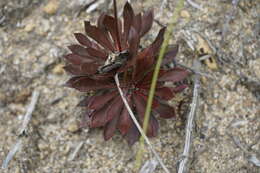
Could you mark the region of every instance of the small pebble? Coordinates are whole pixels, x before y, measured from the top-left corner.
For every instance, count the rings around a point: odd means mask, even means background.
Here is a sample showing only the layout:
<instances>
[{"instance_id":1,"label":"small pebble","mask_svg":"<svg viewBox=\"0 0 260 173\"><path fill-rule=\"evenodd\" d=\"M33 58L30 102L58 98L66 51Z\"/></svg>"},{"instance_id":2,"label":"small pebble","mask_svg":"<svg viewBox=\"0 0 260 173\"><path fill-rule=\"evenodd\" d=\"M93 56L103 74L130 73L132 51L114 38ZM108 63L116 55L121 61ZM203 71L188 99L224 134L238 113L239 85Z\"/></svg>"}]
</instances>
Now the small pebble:
<instances>
[{"instance_id":1,"label":"small pebble","mask_svg":"<svg viewBox=\"0 0 260 173\"><path fill-rule=\"evenodd\" d=\"M180 16L184 18L190 18L190 13L188 11L184 10L183 9L180 13Z\"/></svg>"},{"instance_id":2,"label":"small pebble","mask_svg":"<svg viewBox=\"0 0 260 173\"><path fill-rule=\"evenodd\" d=\"M57 0L49 0L49 1L46 6L45 6L43 10L44 10L45 13L50 14L55 14L56 13L59 6L59 4Z\"/></svg>"},{"instance_id":3,"label":"small pebble","mask_svg":"<svg viewBox=\"0 0 260 173\"><path fill-rule=\"evenodd\" d=\"M64 68L63 70L64 65L63 64L59 64L55 66L52 71L53 71L54 74L59 75L65 74L64 73Z\"/></svg>"},{"instance_id":4,"label":"small pebble","mask_svg":"<svg viewBox=\"0 0 260 173\"><path fill-rule=\"evenodd\" d=\"M31 32L35 27L36 26L32 23L28 23L25 27L24 30L27 32Z\"/></svg>"},{"instance_id":5,"label":"small pebble","mask_svg":"<svg viewBox=\"0 0 260 173\"><path fill-rule=\"evenodd\" d=\"M74 121L69 124L67 130L68 128L68 131L73 133L78 131L79 130L79 126L77 122L75 121Z\"/></svg>"}]
</instances>

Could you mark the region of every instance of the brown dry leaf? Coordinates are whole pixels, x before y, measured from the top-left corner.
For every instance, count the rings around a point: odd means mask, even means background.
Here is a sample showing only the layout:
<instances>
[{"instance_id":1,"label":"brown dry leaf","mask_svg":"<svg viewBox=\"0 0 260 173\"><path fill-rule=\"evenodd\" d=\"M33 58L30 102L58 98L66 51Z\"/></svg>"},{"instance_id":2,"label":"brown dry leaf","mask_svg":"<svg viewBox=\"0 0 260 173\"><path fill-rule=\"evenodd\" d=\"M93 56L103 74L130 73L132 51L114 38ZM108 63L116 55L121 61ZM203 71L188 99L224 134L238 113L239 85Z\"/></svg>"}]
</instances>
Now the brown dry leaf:
<instances>
[{"instance_id":1,"label":"brown dry leaf","mask_svg":"<svg viewBox=\"0 0 260 173\"><path fill-rule=\"evenodd\" d=\"M204 39L198 34L196 34L197 40L196 50L200 53L198 54L205 55L212 55L211 57L204 60L204 62L210 69L214 70L218 69L217 63L213 55L213 52L208 43L205 39Z\"/></svg>"}]
</instances>

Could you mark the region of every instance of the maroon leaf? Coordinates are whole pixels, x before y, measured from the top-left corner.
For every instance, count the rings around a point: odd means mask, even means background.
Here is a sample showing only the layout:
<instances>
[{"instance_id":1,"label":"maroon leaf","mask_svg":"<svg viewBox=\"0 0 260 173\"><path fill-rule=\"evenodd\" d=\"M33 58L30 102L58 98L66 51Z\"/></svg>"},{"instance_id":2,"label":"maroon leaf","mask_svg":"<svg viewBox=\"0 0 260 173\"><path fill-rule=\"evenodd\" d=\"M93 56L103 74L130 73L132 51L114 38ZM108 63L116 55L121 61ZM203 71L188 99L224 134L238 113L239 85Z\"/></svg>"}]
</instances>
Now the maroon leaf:
<instances>
[{"instance_id":1,"label":"maroon leaf","mask_svg":"<svg viewBox=\"0 0 260 173\"><path fill-rule=\"evenodd\" d=\"M148 10L150 11L147 11L143 14L142 19L142 25L140 35L142 37L144 35L151 29L153 22L154 15L153 14L153 10Z\"/></svg>"},{"instance_id":2,"label":"maroon leaf","mask_svg":"<svg viewBox=\"0 0 260 173\"><path fill-rule=\"evenodd\" d=\"M146 106L146 102L143 98L143 97L137 94L133 95L135 105L141 125L142 126L144 122L144 117ZM159 126L157 120L152 116L154 115L150 115L149 123L148 124L147 131L146 133L148 137L156 136L157 135L157 131Z\"/></svg>"},{"instance_id":3,"label":"maroon leaf","mask_svg":"<svg viewBox=\"0 0 260 173\"><path fill-rule=\"evenodd\" d=\"M116 130L118 121L120 116L118 113L113 119L106 124L104 131L104 138L105 140L109 140L114 134Z\"/></svg>"},{"instance_id":4,"label":"maroon leaf","mask_svg":"<svg viewBox=\"0 0 260 173\"><path fill-rule=\"evenodd\" d=\"M122 135L125 135L132 126L134 125L130 116L128 112L128 111L124 105L122 111L122 112L120 117L118 125L118 129L119 129ZM126 98L130 108L132 109L133 107L133 102L130 96L132 95L128 95Z\"/></svg>"},{"instance_id":5,"label":"maroon leaf","mask_svg":"<svg viewBox=\"0 0 260 173\"><path fill-rule=\"evenodd\" d=\"M112 44L106 34L100 29L96 27L91 25L90 22L86 21L85 22L85 30L88 36L95 40L98 43L105 48L110 49L108 50L113 51L115 50Z\"/></svg>"},{"instance_id":6,"label":"maroon leaf","mask_svg":"<svg viewBox=\"0 0 260 173\"><path fill-rule=\"evenodd\" d=\"M80 71L81 69L82 74L88 74L86 75L93 74L97 73L97 70L100 65L95 63L82 63L79 67Z\"/></svg>"},{"instance_id":7,"label":"maroon leaf","mask_svg":"<svg viewBox=\"0 0 260 173\"><path fill-rule=\"evenodd\" d=\"M121 112L124 105L123 106L123 102L120 96L117 96L110 104L109 108L108 108L106 113L107 117L107 121L109 121L115 117L116 116L120 115Z\"/></svg>"},{"instance_id":8,"label":"maroon leaf","mask_svg":"<svg viewBox=\"0 0 260 173\"><path fill-rule=\"evenodd\" d=\"M139 37L140 34L139 33L141 32L142 22L141 24L142 20L142 17L140 12L138 15L137 13L136 17L135 15L132 22L134 23L132 24L138 34ZM131 31L131 28L130 29Z\"/></svg>"},{"instance_id":9,"label":"maroon leaf","mask_svg":"<svg viewBox=\"0 0 260 173\"><path fill-rule=\"evenodd\" d=\"M123 36L124 37L123 39L125 43L126 41L127 43L129 34L130 28L131 24L132 26L132 21L134 17L134 13L132 8L130 4L127 2L124 7L123 15L124 23L124 32Z\"/></svg>"},{"instance_id":10,"label":"maroon leaf","mask_svg":"<svg viewBox=\"0 0 260 173\"><path fill-rule=\"evenodd\" d=\"M87 47L92 47L92 43L84 34L80 33L74 33L74 35L78 42L83 45Z\"/></svg>"},{"instance_id":11,"label":"maroon leaf","mask_svg":"<svg viewBox=\"0 0 260 173\"><path fill-rule=\"evenodd\" d=\"M106 111L108 107L108 105L105 106L98 110L92 113L91 118L90 116L91 120L89 126L92 128L100 127L104 126L107 122L106 115Z\"/></svg>"},{"instance_id":12,"label":"maroon leaf","mask_svg":"<svg viewBox=\"0 0 260 173\"><path fill-rule=\"evenodd\" d=\"M173 93L172 89L171 89L167 87L163 87L161 88L157 88L155 94L157 96L164 100L168 100L167 101L173 98L174 97L174 93Z\"/></svg>"},{"instance_id":13,"label":"maroon leaf","mask_svg":"<svg viewBox=\"0 0 260 173\"><path fill-rule=\"evenodd\" d=\"M90 124L90 115L94 112L90 110L87 110L82 118L82 120L80 124L80 128L83 128Z\"/></svg>"},{"instance_id":14,"label":"maroon leaf","mask_svg":"<svg viewBox=\"0 0 260 173\"><path fill-rule=\"evenodd\" d=\"M173 92L178 93L182 91L189 86L185 84L183 84L178 86L174 88L172 88L172 90Z\"/></svg>"},{"instance_id":15,"label":"maroon leaf","mask_svg":"<svg viewBox=\"0 0 260 173\"><path fill-rule=\"evenodd\" d=\"M114 88L115 86L109 82L107 81L97 81L90 78L86 76L75 76L77 77L72 77L68 82L67 80L66 85L69 87L74 88L82 92L87 92L93 90L103 89L108 88Z\"/></svg>"},{"instance_id":16,"label":"maroon leaf","mask_svg":"<svg viewBox=\"0 0 260 173\"><path fill-rule=\"evenodd\" d=\"M93 57L87 56L82 56L75 54L68 54L63 57L69 62L75 65L80 65L82 63L87 62L89 63L94 61L95 59Z\"/></svg>"},{"instance_id":17,"label":"maroon leaf","mask_svg":"<svg viewBox=\"0 0 260 173\"><path fill-rule=\"evenodd\" d=\"M140 134L136 126L134 124L129 130L125 136L126 139L129 145L131 146L139 139L140 135Z\"/></svg>"},{"instance_id":18,"label":"maroon leaf","mask_svg":"<svg viewBox=\"0 0 260 173\"><path fill-rule=\"evenodd\" d=\"M168 71L159 77L158 81L165 81L178 82L184 80L189 74L189 72L187 70L177 67L174 68Z\"/></svg>"},{"instance_id":19,"label":"maroon leaf","mask_svg":"<svg viewBox=\"0 0 260 173\"><path fill-rule=\"evenodd\" d=\"M111 92L108 92L104 94L100 95L92 96L91 100L89 101L88 108L91 109L97 110L101 108L105 105L113 98L117 95L117 92L115 91Z\"/></svg>"},{"instance_id":20,"label":"maroon leaf","mask_svg":"<svg viewBox=\"0 0 260 173\"><path fill-rule=\"evenodd\" d=\"M132 125L134 125L130 116L126 108L124 107L123 106L122 112L120 116L120 118L118 124L118 129L119 129L121 134L124 135L126 134Z\"/></svg>"},{"instance_id":21,"label":"maroon leaf","mask_svg":"<svg viewBox=\"0 0 260 173\"><path fill-rule=\"evenodd\" d=\"M129 46L129 52L132 57L136 57L135 56L137 53L138 48L140 39L139 36L139 35L135 28L132 27L130 28L129 39L130 48Z\"/></svg>"},{"instance_id":22,"label":"maroon leaf","mask_svg":"<svg viewBox=\"0 0 260 173\"><path fill-rule=\"evenodd\" d=\"M99 66L98 64L92 63L83 63L77 66L72 64L70 64L64 67L65 70L70 73L74 75L91 75L96 73Z\"/></svg>"},{"instance_id":23,"label":"maroon leaf","mask_svg":"<svg viewBox=\"0 0 260 173\"><path fill-rule=\"evenodd\" d=\"M104 20L104 24L106 28L110 33L112 37L118 51L119 51L119 45L118 40L120 39L121 41L122 35L122 25L120 21L121 20L116 21L116 19L110 16L108 16L106 15ZM117 21L118 22L119 30L118 28L119 34L118 36L117 34L117 27L116 23ZM119 35L119 39L118 37Z\"/></svg>"},{"instance_id":24,"label":"maroon leaf","mask_svg":"<svg viewBox=\"0 0 260 173\"><path fill-rule=\"evenodd\" d=\"M146 107L146 103L144 99L138 94L134 94L133 97L134 104L138 115L140 121L143 122L144 118L145 111ZM135 93L137 93L136 91Z\"/></svg>"},{"instance_id":25,"label":"maroon leaf","mask_svg":"<svg viewBox=\"0 0 260 173\"><path fill-rule=\"evenodd\" d=\"M173 45L175 46L171 46L170 50L166 53L165 54L162 62L162 66L168 64L168 63L172 63L178 52L178 50L179 46L177 45Z\"/></svg>"},{"instance_id":26,"label":"maroon leaf","mask_svg":"<svg viewBox=\"0 0 260 173\"><path fill-rule=\"evenodd\" d=\"M87 49L79 45L70 45L72 46L68 46L68 47L71 51L72 52L75 54L83 56L89 56L87 51L85 50Z\"/></svg>"},{"instance_id":27,"label":"maroon leaf","mask_svg":"<svg viewBox=\"0 0 260 173\"><path fill-rule=\"evenodd\" d=\"M64 67L63 67L65 71L73 75L83 75L81 71L78 67L79 66L71 65L73 64L69 64L67 65Z\"/></svg>"},{"instance_id":28,"label":"maroon leaf","mask_svg":"<svg viewBox=\"0 0 260 173\"><path fill-rule=\"evenodd\" d=\"M158 114L159 112L160 117L168 119L169 118L171 118L175 116L175 112L174 108L166 104L162 103L158 105L159 106L155 108L155 110Z\"/></svg>"},{"instance_id":29,"label":"maroon leaf","mask_svg":"<svg viewBox=\"0 0 260 173\"><path fill-rule=\"evenodd\" d=\"M161 29L160 30L154 42L149 46L152 50L151 49L151 53L153 56L157 56L157 55L163 42L164 38L164 34L166 30L166 27L164 27Z\"/></svg>"},{"instance_id":30,"label":"maroon leaf","mask_svg":"<svg viewBox=\"0 0 260 173\"><path fill-rule=\"evenodd\" d=\"M102 60L106 59L108 55L104 52L100 50L92 48L88 47L90 48L86 48L87 51L89 55L95 57L99 59L103 59Z\"/></svg>"},{"instance_id":31,"label":"maroon leaf","mask_svg":"<svg viewBox=\"0 0 260 173\"><path fill-rule=\"evenodd\" d=\"M151 114L147 130L147 133L146 133L148 137L153 137L157 136L158 132L159 126L157 119L152 115Z\"/></svg>"}]
</instances>

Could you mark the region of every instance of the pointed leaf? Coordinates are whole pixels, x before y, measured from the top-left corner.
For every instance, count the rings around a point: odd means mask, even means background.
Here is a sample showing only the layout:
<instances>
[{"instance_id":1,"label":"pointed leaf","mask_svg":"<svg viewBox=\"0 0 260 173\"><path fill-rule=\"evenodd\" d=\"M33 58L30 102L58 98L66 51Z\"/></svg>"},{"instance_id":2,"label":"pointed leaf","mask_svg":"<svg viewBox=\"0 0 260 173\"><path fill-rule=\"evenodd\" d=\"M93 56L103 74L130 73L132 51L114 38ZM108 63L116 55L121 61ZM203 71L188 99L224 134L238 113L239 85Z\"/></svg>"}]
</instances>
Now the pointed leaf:
<instances>
[{"instance_id":1,"label":"pointed leaf","mask_svg":"<svg viewBox=\"0 0 260 173\"><path fill-rule=\"evenodd\" d=\"M150 118L147 131L147 136L149 137L153 137L157 136L159 127L159 124L156 118L152 115L151 114Z\"/></svg>"},{"instance_id":2,"label":"pointed leaf","mask_svg":"<svg viewBox=\"0 0 260 173\"><path fill-rule=\"evenodd\" d=\"M153 56L157 56L159 52L159 51L164 39L164 34L166 30L166 27L164 27L161 29L160 30L154 42L149 46L152 50L151 49L151 53Z\"/></svg>"},{"instance_id":3,"label":"pointed leaf","mask_svg":"<svg viewBox=\"0 0 260 173\"><path fill-rule=\"evenodd\" d=\"M123 106L123 102L120 96L116 96L118 97L114 99L110 104L109 108L108 108L106 113L107 115L107 121L109 121L115 117L115 116L120 115L121 112L124 105Z\"/></svg>"},{"instance_id":4,"label":"pointed leaf","mask_svg":"<svg viewBox=\"0 0 260 173\"><path fill-rule=\"evenodd\" d=\"M130 28L129 39L130 48L129 46L129 52L131 56L132 57L136 57L134 56L138 53L137 52L139 45L140 40L139 35L135 28L133 27Z\"/></svg>"},{"instance_id":5,"label":"pointed leaf","mask_svg":"<svg viewBox=\"0 0 260 173\"><path fill-rule=\"evenodd\" d=\"M147 11L143 14L142 19L142 23L141 21L142 25L140 34L140 38L141 37L144 35L151 29L153 22L154 15L153 14L153 10L148 10L150 11Z\"/></svg>"},{"instance_id":6,"label":"pointed leaf","mask_svg":"<svg viewBox=\"0 0 260 173\"><path fill-rule=\"evenodd\" d=\"M122 25L120 20L116 21L117 20L113 17L106 15L104 20L104 24L106 28L109 32L111 35L116 46L117 50L119 50L119 45L118 40L121 40L122 36ZM118 22L118 28L119 26L118 30L119 32L118 34L120 35L117 35L117 27L116 22Z\"/></svg>"},{"instance_id":7,"label":"pointed leaf","mask_svg":"<svg viewBox=\"0 0 260 173\"><path fill-rule=\"evenodd\" d=\"M134 125L130 116L126 108L124 107L123 106L122 112L120 116L118 124L118 128L121 134L124 135L126 134L131 127L132 126Z\"/></svg>"},{"instance_id":8,"label":"pointed leaf","mask_svg":"<svg viewBox=\"0 0 260 173\"><path fill-rule=\"evenodd\" d=\"M116 130L118 121L120 116L118 113L113 119L106 124L104 131L104 138L105 140L109 140L114 134Z\"/></svg>"},{"instance_id":9,"label":"pointed leaf","mask_svg":"<svg viewBox=\"0 0 260 173\"><path fill-rule=\"evenodd\" d=\"M169 51L165 53L162 63L162 67L163 66L167 64L172 63L176 56L177 55L179 46L178 45L174 45L172 46L171 46Z\"/></svg>"},{"instance_id":10,"label":"pointed leaf","mask_svg":"<svg viewBox=\"0 0 260 173\"><path fill-rule=\"evenodd\" d=\"M167 104L162 103L158 105L159 106L155 108L155 110L160 116L160 117L168 119L169 118L171 118L175 116L175 109Z\"/></svg>"},{"instance_id":11,"label":"pointed leaf","mask_svg":"<svg viewBox=\"0 0 260 173\"><path fill-rule=\"evenodd\" d=\"M92 96L91 100L89 101L88 108L91 109L97 110L101 108L105 105L109 103L109 101L113 99L117 94L117 92L115 91L111 92L108 92L104 94L100 95Z\"/></svg>"},{"instance_id":12,"label":"pointed leaf","mask_svg":"<svg viewBox=\"0 0 260 173\"><path fill-rule=\"evenodd\" d=\"M168 71L162 75L158 78L158 81L165 81L178 82L183 80L190 74L187 70L177 67L174 68Z\"/></svg>"},{"instance_id":13,"label":"pointed leaf","mask_svg":"<svg viewBox=\"0 0 260 173\"><path fill-rule=\"evenodd\" d=\"M144 117L146 106L146 101L142 98L144 97L137 95L139 94L136 94L133 96L136 109L136 110L138 114L140 125L143 126L144 121ZM152 116L154 115L150 115L150 117L146 133L148 137L156 136L157 135L157 131L159 126L157 120Z\"/></svg>"},{"instance_id":14,"label":"pointed leaf","mask_svg":"<svg viewBox=\"0 0 260 173\"><path fill-rule=\"evenodd\" d=\"M163 87L161 88L157 88L155 92L155 95L162 99L167 101L173 98L174 97L174 93L173 93L172 89L171 89L167 87Z\"/></svg>"},{"instance_id":15,"label":"pointed leaf","mask_svg":"<svg viewBox=\"0 0 260 173\"><path fill-rule=\"evenodd\" d=\"M132 146L137 140L138 142L138 140L140 136L140 134L136 126L134 124L129 130L125 136L126 139L129 145Z\"/></svg>"},{"instance_id":16,"label":"pointed leaf","mask_svg":"<svg viewBox=\"0 0 260 173\"><path fill-rule=\"evenodd\" d=\"M132 120L128 112L128 111L124 105L122 111L122 112L120 117L118 125L118 129L119 129L122 135L125 135L132 126L134 125ZM130 108L133 109L133 102L131 96L132 95L128 95L127 97L126 95L126 98Z\"/></svg>"},{"instance_id":17,"label":"pointed leaf","mask_svg":"<svg viewBox=\"0 0 260 173\"><path fill-rule=\"evenodd\" d=\"M86 50L90 56L95 57L98 59L105 60L106 60L108 55L104 52L100 51L100 50L89 47L90 48L86 48Z\"/></svg>"},{"instance_id":18,"label":"pointed leaf","mask_svg":"<svg viewBox=\"0 0 260 173\"><path fill-rule=\"evenodd\" d=\"M79 67L72 64L69 64L64 67L63 68L64 70L70 74L75 75L83 75Z\"/></svg>"},{"instance_id":19,"label":"pointed leaf","mask_svg":"<svg viewBox=\"0 0 260 173\"><path fill-rule=\"evenodd\" d=\"M185 84L183 84L178 86L174 88L172 88L172 90L173 92L178 93L182 91L189 86Z\"/></svg>"},{"instance_id":20,"label":"pointed leaf","mask_svg":"<svg viewBox=\"0 0 260 173\"><path fill-rule=\"evenodd\" d=\"M72 53L83 56L89 56L86 50L87 49L79 45L72 45L67 47L71 50Z\"/></svg>"},{"instance_id":21,"label":"pointed leaf","mask_svg":"<svg viewBox=\"0 0 260 173\"><path fill-rule=\"evenodd\" d=\"M88 62L89 63L94 61L95 59L93 57L87 56L82 56L75 54L71 53L73 54L68 54L63 57L69 62L75 65L79 65L85 62Z\"/></svg>"},{"instance_id":22,"label":"pointed leaf","mask_svg":"<svg viewBox=\"0 0 260 173\"><path fill-rule=\"evenodd\" d=\"M131 24L132 26L132 21L134 17L134 12L130 4L127 2L124 7L123 15L124 23L124 34L125 40L127 40L130 28Z\"/></svg>"},{"instance_id":23,"label":"pointed leaf","mask_svg":"<svg viewBox=\"0 0 260 173\"><path fill-rule=\"evenodd\" d=\"M89 118L91 118L89 126L92 128L100 127L104 126L107 122L106 117L106 111L108 107L108 105L105 106L98 110L92 113L92 116Z\"/></svg>"},{"instance_id":24,"label":"pointed leaf","mask_svg":"<svg viewBox=\"0 0 260 173\"><path fill-rule=\"evenodd\" d=\"M67 81L66 85L69 87L74 88L82 92L87 92L92 90L96 90L110 88L115 88L114 84L109 83L111 82L105 81L97 81L92 79L87 76L81 76L77 77L73 77L68 81Z\"/></svg>"},{"instance_id":25,"label":"pointed leaf","mask_svg":"<svg viewBox=\"0 0 260 173\"><path fill-rule=\"evenodd\" d=\"M80 33L74 33L74 35L77 40L80 44L85 46L88 47L92 47L92 43L91 42L84 34Z\"/></svg>"},{"instance_id":26,"label":"pointed leaf","mask_svg":"<svg viewBox=\"0 0 260 173\"><path fill-rule=\"evenodd\" d=\"M140 35L142 25L141 21L142 23L142 17L140 12L138 15L137 13L136 17L135 15L133 19L133 24L132 25L135 29L138 34L139 37Z\"/></svg>"},{"instance_id":27,"label":"pointed leaf","mask_svg":"<svg viewBox=\"0 0 260 173\"><path fill-rule=\"evenodd\" d=\"M146 107L146 103L144 99L140 95L135 92L136 94L133 95L133 99L137 114L138 114L138 117L141 123L142 121L143 123L145 111Z\"/></svg>"},{"instance_id":28,"label":"pointed leaf","mask_svg":"<svg viewBox=\"0 0 260 173\"><path fill-rule=\"evenodd\" d=\"M113 51L115 50L110 40L106 34L105 32L104 32L100 29L96 27L91 25L90 22L86 21L85 22L85 30L88 36L95 40L98 43L105 48L110 49L108 50Z\"/></svg>"}]
</instances>

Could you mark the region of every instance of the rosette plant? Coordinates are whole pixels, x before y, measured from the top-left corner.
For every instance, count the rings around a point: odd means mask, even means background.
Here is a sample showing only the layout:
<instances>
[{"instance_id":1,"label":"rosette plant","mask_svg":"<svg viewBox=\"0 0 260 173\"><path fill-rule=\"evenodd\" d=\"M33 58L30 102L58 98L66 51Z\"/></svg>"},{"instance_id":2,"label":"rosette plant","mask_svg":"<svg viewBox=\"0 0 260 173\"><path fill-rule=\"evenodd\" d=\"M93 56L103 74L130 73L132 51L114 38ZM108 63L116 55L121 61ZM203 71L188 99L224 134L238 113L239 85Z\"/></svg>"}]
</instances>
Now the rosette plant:
<instances>
[{"instance_id":1,"label":"rosette plant","mask_svg":"<svg viewBox=\"0 0 260 173\"><path fill-rule=\"evenodd\" d=\"M86 34L75 33L75 36L80 45L73 45L68 47L73 52L63 57L69 62L65 69L74 76L67 82L67 86L78 90L82 92L87 92L94 91L94 95L88 96L80 102L79 106L84 106L87 110L83 120L83 124L87 124L90 128L104 127L104 140L110 139L117 130L124 136L130 145L131 145L139 139L140 135L127 110L120 96L115 82L113 76L117 73L121 88L126 98L138 121L142 125L144 120L144 116L148 94L153 75L155 65L159 51L163 41L164 32L166 28L162 28L159 32L154 42L144 49L140 49L140 38L151 29L153 21L153 14L152 10L143 13L134 14L132 7L128 2L124 7L123 16L123 22L117 18L116 4L114 0L115 13L114 17L103 14L99 17L97 26L90 25L90 22L85 22L85 28ZM163 66L173 61L178 51L178 46L172 46L164 56L160 71L152 107L153 109L150 118L147 133L147 137L153 137L157 135L159 126L156 116L164 118L171 118L175 116L175 111L173 107L169 106L167 102L174 97L176 93L180 92L187 87L185 84L174 85L170 86L165 84L166 82L179 83L185 79L189 74L187 70L177 67L169 69Z\"/></svg>"}]
</instances>

